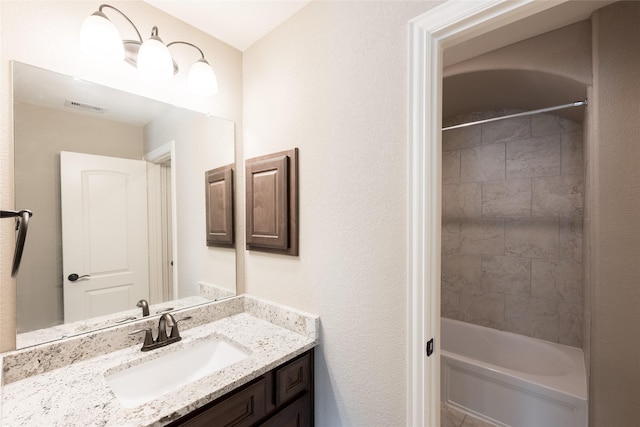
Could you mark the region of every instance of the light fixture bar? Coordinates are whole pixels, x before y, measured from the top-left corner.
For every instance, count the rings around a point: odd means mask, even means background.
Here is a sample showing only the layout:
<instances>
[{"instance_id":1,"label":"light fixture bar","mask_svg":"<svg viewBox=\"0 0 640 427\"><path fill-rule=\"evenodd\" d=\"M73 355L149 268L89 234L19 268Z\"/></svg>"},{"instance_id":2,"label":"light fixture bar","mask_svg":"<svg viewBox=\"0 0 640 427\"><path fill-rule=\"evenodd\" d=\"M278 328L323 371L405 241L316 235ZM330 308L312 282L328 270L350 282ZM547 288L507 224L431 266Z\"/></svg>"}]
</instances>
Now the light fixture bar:
<instances>
[{"instance_id":1,"label":"light fixture bar","mask_svg":"<svg viewBox=\"0 0 640 427\"><path fill-rule=\"evenodd\" d=\"M206 58L205 57L203 52L200 48L193 44L188 42L182 41L174 41L167 44L167 47L170 47L171 45L178 44L184 44L192 47L198 50L200 54L202 59Z\"/></svg>"},{"instance_id":2,"label":"light fixture bar","mask_svg":"<svg viewBox=\"0 0 640 427\"><path fill-rule=\"evenodd\" d=\"M124 61L135 67L144 75L146 80L156 83L162 83L167 81L174 75L178 73L179 68L168 49L171 45L182 44L193 47L199 52L200 56L190 68L187 83L190 91L201 96L212 96L218 92L217 78L214 71L205 58L203 51L197 46L192 43L183 41L175 41L165 44L158 35L158 28L154 26L151 32L151 37L144 41L138 29L129 17L117 8L107 4L101 4L98 10L85 20L81 28L81 45L83 52L98 59L112 61ZM135 30L138 40L123 40L117 29L103 11L108 8L116 12L124 18Z\"/></svg>"},{"instance_id":3,"label":"light fixture bar","mask_svg":"<svg viewBox=\"0 0 640 427\"><path fill-rule=\"evenodd\" d=\"M143 40L139 31L135 25L128 16L118 9L110 5L106 4L101 4L99 8L99 12L103 13L102 10L104 8L109 8L117 12L127 20L131 25L134 29L138 37L140 44ZM126 39L125 42L127 41Z\"/></svg>"}]
</instances>

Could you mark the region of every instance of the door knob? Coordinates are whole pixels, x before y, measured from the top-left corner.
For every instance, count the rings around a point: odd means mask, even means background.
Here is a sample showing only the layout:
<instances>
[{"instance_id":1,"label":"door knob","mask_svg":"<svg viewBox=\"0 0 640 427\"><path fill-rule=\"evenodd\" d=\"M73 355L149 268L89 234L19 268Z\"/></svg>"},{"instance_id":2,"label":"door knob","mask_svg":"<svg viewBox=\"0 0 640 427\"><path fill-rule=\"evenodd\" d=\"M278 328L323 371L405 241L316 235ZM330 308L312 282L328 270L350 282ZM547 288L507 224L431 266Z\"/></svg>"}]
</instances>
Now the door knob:
<instances>
[{"instance_id":1,"label":"door knob","mask_svg":"<svg viewBox=\"0 0 640 427\"><path fill-rule=\"evenodd\" d=\"M68 276L68 280L72 282L74 282L80 279L86 278L90 278L92 276L88 275L84 275L80 276L77 274L73 273Z\"/></svg>"}]
</instances>

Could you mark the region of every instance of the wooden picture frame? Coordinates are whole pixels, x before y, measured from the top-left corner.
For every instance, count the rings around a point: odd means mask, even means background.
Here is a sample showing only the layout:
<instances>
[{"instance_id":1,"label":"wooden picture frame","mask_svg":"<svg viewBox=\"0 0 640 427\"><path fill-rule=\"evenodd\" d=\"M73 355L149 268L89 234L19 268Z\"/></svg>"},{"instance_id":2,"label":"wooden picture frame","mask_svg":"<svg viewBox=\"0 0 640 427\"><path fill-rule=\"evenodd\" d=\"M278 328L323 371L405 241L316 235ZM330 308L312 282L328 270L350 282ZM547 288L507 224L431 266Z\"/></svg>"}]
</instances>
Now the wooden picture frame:
<instances>
[{"instance_id":1,"label":"wooden picture frame","mask_svg":"<svg viewBox=\"0 0 640 427\"><path fill-rule=\"evenodd\" d=\"M298 148L246 160L245 190L246 200L246 249L294 256L298 256Z\"/></svg>"},{"instance_id":2,"label":"wooden picture frame","mask_svg":"<svg viewBox=\"0 0 640 427\"><path fill-rule=\"evenodd\" d=\"M233 164L213 169L205 172L206 221L206 238L207 246L214 247L234 247L235 242L234 235L233 182Z\"/></svg>"}]
</instances>

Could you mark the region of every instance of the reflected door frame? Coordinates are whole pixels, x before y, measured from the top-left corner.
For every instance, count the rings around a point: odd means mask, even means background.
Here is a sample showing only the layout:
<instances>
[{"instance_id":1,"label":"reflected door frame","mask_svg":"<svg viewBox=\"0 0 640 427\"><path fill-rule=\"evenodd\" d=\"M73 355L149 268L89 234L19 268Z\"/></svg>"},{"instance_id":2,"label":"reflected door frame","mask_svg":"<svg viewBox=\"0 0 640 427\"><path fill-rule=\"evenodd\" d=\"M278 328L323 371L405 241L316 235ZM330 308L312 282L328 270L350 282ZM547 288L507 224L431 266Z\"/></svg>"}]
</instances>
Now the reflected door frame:
<instances>
[{"instance_id":1,"label":"reflected door frame","mask_svg":"<svg viewBox=\"0 0 640 427\"><path fill-rule=\"evenodd\" d=\"M441 163L442 143L441 139L442 105L443 50L567 2L568 0L547 1L522 0L477 0L473 2L446 2L409 21L409 79L407 185L408 202L407 253L407 320L408 324L407 351L407 426L440 426L440 299L441 223ZM433 354L428 358L425 350L431 337L435 343Z\"/></svg>"},{"instance_id":2,"label":"reflected door frame","mask_svg":"<svg viewBox=\"0 0 640 427\"><path fill-rule=\"evenodd\" d=\"M150 303L162 302L162 296L169 296L171 300L179 298L178 287L177 239L176 169L175 171L176 159L175 141L173 140L145 154L145 159L148 163L148 180L149 188L159 189L154 196L150 192L149 197L162 197L168 193L161 190L166 181L162 171L163 165L169 162L171 166L170 181L170 188L167 189L170 194L170 227L165 223L162 210L149 209L149 228L154 230L171 228L171 236L164 236L149 232L150 246L150 253L155 255L150 257L149 267L150 287L152 295ZM163 249L167 244L168 237L172 259L168 260L166 256L162 255ZM167 281L165 277L170 274L171 278L171 288L167 290L155 284L163 284ZM158 204L163 204L162 200L157 200Z\"/></svg>"}]
</instances>

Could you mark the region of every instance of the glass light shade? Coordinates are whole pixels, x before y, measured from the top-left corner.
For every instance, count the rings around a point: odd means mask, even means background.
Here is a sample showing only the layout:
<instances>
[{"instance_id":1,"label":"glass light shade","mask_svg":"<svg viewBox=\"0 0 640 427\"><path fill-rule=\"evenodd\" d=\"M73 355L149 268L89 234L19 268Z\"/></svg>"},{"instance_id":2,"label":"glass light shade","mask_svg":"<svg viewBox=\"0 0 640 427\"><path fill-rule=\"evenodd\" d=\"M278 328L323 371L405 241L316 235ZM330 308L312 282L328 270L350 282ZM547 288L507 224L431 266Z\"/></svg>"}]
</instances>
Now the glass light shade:
<instances>
[{"instance_id":1,"label":"glass light shade","mask_svg":"<svg viewBox=\"0 0 640 427\"><path fill-rule=\"evenodd\" d=\"M197 95L206 96L211 96L217 94L218 90L217 78L213 69L204 58L201 58L191 66L188 76L187 84L190 92Z\"/></svg>"},{"instance_id":2,"label":"glass light shade","mask_svg":"<svg viewBox=\"0 0 640 427\"><path fill-rule=\"evenodd\" d=\"M164 43L156 36L153 36L142 44L138 52L137 63L137 68L145 77L157 82L161 82L169 80L173 75L173 61L170 52Z\"/></svg>"},{"instance_id":3,"label":"glass light shade","mask_svg":"<svg viewBox=\"0 0 640 427\"><path fill-rule=\"evenodd\" d=\"M125 56L124 46L121 37L113 23L101 12L98 11L85 19L82 24L80 34L80 42L82 51L93 58L115 62L124 60Z\"/></svg>"}]
</instances>

